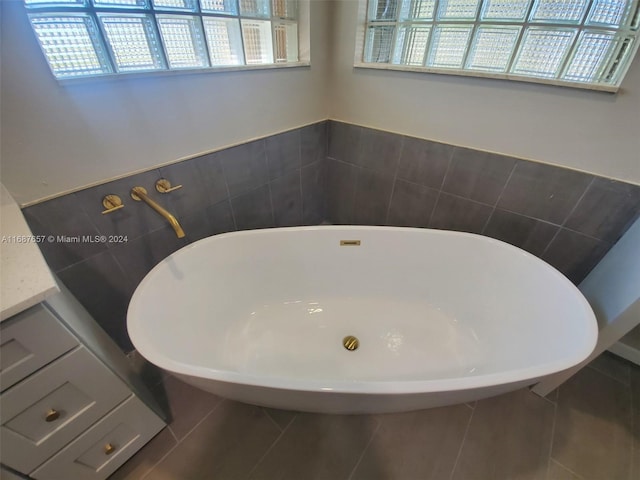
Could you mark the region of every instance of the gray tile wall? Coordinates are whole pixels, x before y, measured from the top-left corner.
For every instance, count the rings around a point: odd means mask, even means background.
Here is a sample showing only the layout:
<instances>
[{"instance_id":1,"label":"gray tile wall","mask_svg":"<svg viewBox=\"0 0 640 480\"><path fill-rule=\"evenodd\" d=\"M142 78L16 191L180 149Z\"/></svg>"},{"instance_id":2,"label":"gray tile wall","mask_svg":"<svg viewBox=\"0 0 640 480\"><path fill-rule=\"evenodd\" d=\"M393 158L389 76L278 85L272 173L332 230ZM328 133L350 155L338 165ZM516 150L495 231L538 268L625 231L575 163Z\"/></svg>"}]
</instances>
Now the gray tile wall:
<instances>
[{"instance_id":1,"label":"gray tile wall","mask_svg":"<svg viewBox=\"0 0 640 480\"><path fill-rule=\"evenodd\" d=\"M187 244L214 234L243 229L320 224L325 219L324 202L325 168L327 149L327 121L312 125L94 187L26 208L23 212L34 234L49 236L126 236L128 241L119 243L60 242L56 241L39 244L50 267L124 351L134 350L126 332L126 312L130 298L138 284L150 269L167 256ZM146 205L131 199L129 192L133 186L144 186L152 197L177 217L187 236L179 240L163 218ZM108 194L116 194L124 201L125 208L103 216L102 198ZM183 188L164 195L155 191L155 182L160 178L167 178L174 185L182 184Z\"/></svg>"},{"instance_id":2,"label":"gray tile wall","mask_svg":"<svg viewBox=\"0 0 640 480\"><path fill-rule=\"evenodd\" d=\"M640 214L640 187L562 168L384 132L330 120L94 187L24 209L24 214L35 235L73 236L126 235L126 243L39 243L51 268L125 352L133 349L126 332L126 309L137 284L155 264L186 244L214 234L235 230L323 223L410 226L458 230L486 235L514 244L549 262L578 284ZM133 201L128 194L132 186L141 186L178 218L187 236L179 240L164 219L144 204ZM126 204L124 209L102 216L102 197L108 194L118 194ZM161 176L185 187L164 196L154 190L154 184Z\"/></svg>"},{"instance_id":3,"label":"gray tile wall","mask_svg":"<svg viewBox=\"0 0 640 480\"><path fill-rule=\"evenodd\" d=\"M640 187L559 167L418 139L330 120L326 180L327 220L332 223L407 226L457 230L486 235L513 244L538 256L557 268L576 284L583 279L640 214Z\"/></svg>"}]
</instances>

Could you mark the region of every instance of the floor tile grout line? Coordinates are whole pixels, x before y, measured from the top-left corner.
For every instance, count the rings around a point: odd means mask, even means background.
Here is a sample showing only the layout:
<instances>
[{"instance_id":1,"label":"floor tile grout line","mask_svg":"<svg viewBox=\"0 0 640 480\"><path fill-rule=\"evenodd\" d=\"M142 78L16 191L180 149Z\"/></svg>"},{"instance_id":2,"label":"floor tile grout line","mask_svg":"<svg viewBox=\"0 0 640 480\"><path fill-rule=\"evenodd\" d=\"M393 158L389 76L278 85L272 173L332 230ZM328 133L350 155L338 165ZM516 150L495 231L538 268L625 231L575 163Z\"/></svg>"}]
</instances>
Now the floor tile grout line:
<instances>
[{"instance_id":1,"label":"floor tile grout line","mask_svg":"<svg viewBox=\"0 0 640 480\"><path fill-rule=\"evenodd\" d=\"M548 399L549 394L548 394L545 396L539 395L531 390L530 388L529 391L538 397L542 399L555 406L557 405L557 401L551 400L549 397Z\"/></svg>"},{"instance_id":2,"label":"floor tile grout line","mask_svg":"<svg viewBox=\"0 0 640 480\"><path fill-rule=\"evenodd\" d=\"M546 476L547 480L549 478L552 459L552 455L556 431L556 427L558 411L558 407L557 403L554 403L554 411L550 438L548 454L547 467Z\"/></svg>"},{"instance_id":3,"label":"floor tile grout line","mask_svg":"<svg viewBox=\"0 0 640 480\"><path fill-rule=\"evenodd\" d=\"M269 413L266 408L267 407L261 407L262 410L274 425L282 432L284 431L291 422L292 420L289 421L285 427L281 427ZM294 419L296 415L294 415Z\"/></svg>"},{"instance_id":4,"label":"floor tile grout line","mask_svg":"<svg viewBox=\"0 0 640 480\"><path fill-rule=\"evenodd\" d=\"M170 432L173 437L176 441L176 445L178 443L180 443L180 441L177 436L173 430L170 425L167 425L167 428Z\"/></svg>"},{"instance_id":5,"label":"floor tile grout line","mask_svg":"<svg viewBox=\"0 0 640 480\"><path fill-rule=\"evenodd\" d=\"M591 362L585 366L589 367L592 371L598 372L597 373L615 381L620 384L627 388L631 388L631 386L630 377L628 382L626 382L620 379L591 365Z\"/></svg>"},{"instance_id":6,"label":"floor tile grout line","mask_svg":"<svg viewBox=\"0 0 640 480\"><path fill-rule=\"evenodd\" d=\"M467 438L468 433L470 429L471 423L475 413L476 407L471 412L465 431L456 456L449 478L449 480L452 480L454 476L457 467Z\"/></svg>"},{"instance_id":7,"label":"floor tile grout line","mask_svg":"<svg viewBox=\"0 0 640 480\"><path fill-rule=\"evenodd\" d=\"M633 378L633 371L630 369L630 384L631 416L632 432L640 432L640 397L639 399L640 388L637 389L633 388L634 383ZM640 475L640 471L636 472L636 467L640 467L640 459L636 462L634 458L637 454L640 458L640 439L635 435L631 435L631 445L632 449L631 453L630 478L634 478L634 472L636 478Z\"/></svg>"},{"instance_id":8,"label":"floor tile grout line","mask_svg":"<svg viewBox=\"0 0 640 480\"><path fill-rule=\"evenodd\" d=\"M284 431L288 429L289 427L294 421L298 416L300 414L296 413L295 413L291 419L287 424L282 430Z\"/></svg>"},{"instance_id":9,"label":"floor tile grout line","mask_svg":"<svg viewBox=\"0 0 640 480\"><path fill-rule=\"evenodd\" d=\"M284 428L283 428L275 421L264 407L260 407L263 412L271 422L272 424L276 426L281 433L284 431Z\"/></svg>"},{"instance_id":10,"label":"floor tile grout line","mask_svg":"<svg viewBox=\"0 0 640 480\"><path fill-rule=\"evenodd\" d=\"M245 478L250 478L253 473L263 461L275 447L286 433L295 420L299 416L296 414L288 424L282 429L278 426L276 426L280 429L280 433L276 439L272 443L262 456L257 460L255 464L247 474ZM263 408L263 412L269 417L270 417L264 409Z\"/></svg>"},{"instance_id":11,"label":"floor tile grout line","mask_svg":"<svg viewBox=\"0 0 640 480\"><path fill-rule=\"evenodd\" d=\"M193 431L197 429L209 416L223 404L226 403L226 399L220 399L220 400L209 412L204 415L202 419L183 436L179 443L182 443L185 439L191 435Z\"/></svg>"},{"instance_id":12,"label":"floor tile grout line","mask_svg":"<svg viewBox=\"0 0 640 480\"><path fill-rule=\"evenodd\" d=\"M178 442L175 444L155 463L140 477L140 480L144 480L161 462L177 448L180 443L181 442Z\"/></svg>"},{"instance_id":13,"label":"floor tile grout line","mask_svg":"<svg viewBox=\"0 0 640 480\"><path fill-rule=\"evenodd\" d=\"M225 400L221 399L195 426L185 434L181 440L179 441L171 429L170 429L177 441L175 445L152 466L145 474L140 477L140 480L142 480L150 474L166 457L170 454L196 429L216 410L218 409L221 404L225 402ZM167 426L170 428L170 425Z\"/></svg>"},{"instance_id":14,"label":"floor tile grout line","mask_svg":"<svg viewBox=\"0 0 640 480\"><path fill-rule=\"evenodd\" d=\"M347 480L352 480L353 476L357 470L370 446L381 427L384 420L377 420L378 424L376 428L372 434L369 440L363 449L356 463L347 478Z\"/></svg>"},{"instance_id":15,"label":"floor tile grout line","mask_svg":"<svg viewBox=\"0 0 640 480\"><path fill-rule=\"evenodd\" d=\"M551 462L555 463L561 467L569 472L580 480L584 480L584 477L566 466L557 460L551 457L550 462L551 464Z\"/></svg>"}]
</instances>

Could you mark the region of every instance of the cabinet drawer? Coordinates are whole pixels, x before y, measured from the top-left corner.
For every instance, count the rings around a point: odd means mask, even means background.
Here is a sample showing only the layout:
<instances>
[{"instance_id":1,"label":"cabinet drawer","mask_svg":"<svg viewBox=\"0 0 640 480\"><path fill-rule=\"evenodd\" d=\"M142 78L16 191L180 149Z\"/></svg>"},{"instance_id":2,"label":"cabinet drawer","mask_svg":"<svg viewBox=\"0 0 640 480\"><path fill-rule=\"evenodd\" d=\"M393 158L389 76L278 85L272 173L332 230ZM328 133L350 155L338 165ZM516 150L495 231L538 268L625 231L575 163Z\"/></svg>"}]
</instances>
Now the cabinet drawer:
<instances>
[{"instance_id":1,"label":"cabinet drawer","mask_svg":"<svg viewBox=\"0 0 640 480\"><path fill-rule=\"evenodd\" d=\"M60 323L41 303L15 316L3 323L0 332L1 343L0 348L0 383L2 390L5 390L56 358L78 345L76 338L70 333Z\"/></svg>"},{"instance_id":2,"label":"cabinet drawer","mask_svg":"<svg viewBox=\"0 0 640 480\"><path fill-rule=\"evenodd\" d=\"M165 423L136 397L132 396L125 402L30 475L37 480L55 480L66 479L83 480L87 479L98 480L105 479L119 467L164 427Z\"/></svg>"},{"instance_id":3,"label":"cabinet drawer","mask_svg":"<svg viewBox=\"0 0 640 480\"><path fill-rule=\"evenodd\" d=\"M79 347L0 395L0 407L2 411L2 426L0 430L0 440L2 444L2 463L24 473L29 473L131 394L125 384L83 347Z\"/></svg>"}]
</instances>

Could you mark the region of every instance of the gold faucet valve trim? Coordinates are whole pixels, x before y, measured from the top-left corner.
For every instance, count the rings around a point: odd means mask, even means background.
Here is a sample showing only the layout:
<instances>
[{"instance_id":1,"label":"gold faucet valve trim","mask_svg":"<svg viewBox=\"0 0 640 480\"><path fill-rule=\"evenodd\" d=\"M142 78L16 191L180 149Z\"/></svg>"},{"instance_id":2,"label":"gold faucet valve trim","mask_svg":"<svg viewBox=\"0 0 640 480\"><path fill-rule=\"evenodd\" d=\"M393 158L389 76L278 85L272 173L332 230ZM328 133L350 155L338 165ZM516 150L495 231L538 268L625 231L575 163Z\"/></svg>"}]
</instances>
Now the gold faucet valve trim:
<instances>
[{"instance_id":1,"label":"gold faucet valve trim","mask_svg":"<svg viewBox=\"0 0 640 480\"><path fill-rule=\"evenodd\" d=\"M178 189L182 188L182 185L172 186L169 180L162 178L156 182L155 187L158 192L161 193L166 194L164 193L169 193Z\"/></svg>"},{"instance_id":2,"label":"gold faucet valve trim","mask_svg":"<svg viewBox=\"0 0 640 480\"><path fill-rule=\"evenodd\" d=\"M107 214L120 209L124 207L124 205L120 197L116 195L106 195L102 201L102 205L106 209L100 213Z\"/></svg>"}]
</instances>

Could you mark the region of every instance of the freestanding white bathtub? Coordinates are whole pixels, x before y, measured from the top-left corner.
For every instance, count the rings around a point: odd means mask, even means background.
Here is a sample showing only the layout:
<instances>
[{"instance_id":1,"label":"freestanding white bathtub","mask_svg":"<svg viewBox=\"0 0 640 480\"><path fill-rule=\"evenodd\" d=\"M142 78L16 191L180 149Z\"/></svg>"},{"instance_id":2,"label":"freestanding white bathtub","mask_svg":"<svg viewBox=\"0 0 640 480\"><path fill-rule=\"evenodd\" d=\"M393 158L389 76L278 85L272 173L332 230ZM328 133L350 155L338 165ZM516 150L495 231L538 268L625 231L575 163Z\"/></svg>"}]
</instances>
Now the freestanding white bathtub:
<instances>
[{"instance_id":1,"label":"freestanding white bathtub","mask_svg":"<svg viewBox=\"0 0 640 480\"><path fill-rule=\"evenodd\" d=\"M234 232L203 239L179 250L156 266L140 283L130 303L127 322L129 334L138 351L151 362L191 384L224 397L258 405L295 410L335 413L361 413L406 411L474 400L533 384L543 376L571 367L587 357L596 343L597 327L593 311L576 287L551 266L518 248L486 237L458 232L410 228L322 226ZM347 351L343 338L357 336L359 348Z\"/></svg>"}]
</instances>

